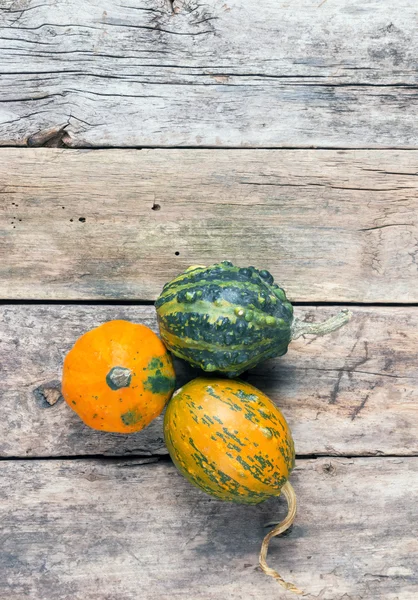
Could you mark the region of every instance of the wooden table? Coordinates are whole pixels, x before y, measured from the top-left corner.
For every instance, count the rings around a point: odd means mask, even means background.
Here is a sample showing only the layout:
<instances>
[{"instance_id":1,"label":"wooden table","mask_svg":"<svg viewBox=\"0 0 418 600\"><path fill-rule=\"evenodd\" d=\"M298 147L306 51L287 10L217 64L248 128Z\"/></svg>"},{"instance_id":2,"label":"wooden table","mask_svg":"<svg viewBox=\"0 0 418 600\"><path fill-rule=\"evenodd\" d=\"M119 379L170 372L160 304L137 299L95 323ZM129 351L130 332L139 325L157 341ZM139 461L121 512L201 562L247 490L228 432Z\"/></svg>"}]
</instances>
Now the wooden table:
<instances>
[{"instance_id":1,"label":"wooden table","mask_svg":"<svg viewBox=\"0 0 418 600\"><path fill-rule=\"evenodd\" d=\"M418 97L417 0L245 0L114 0L0 0L0 319L0 416L0 598L7 600L257 600L293 598L256 566L261 541L270 524L285 515L281 498L252 508L218 502L191 487L175 470L164 447L160 418L141 433L129 436L100 433L86 428L60 397L62 358L80 334L106 320L120 318L143 322L156 330L154 301L165 282L191 264L209 264L223 259L269 269L288 292L298 315L320 320L348 305L354 314L351 324L327 338L299 339L284 358L269 361L250 371L249 380L270 395L282 409L293 430L298 458L292 481L299 499L299 512L292 532L271 542L270 564L305 591L307 600L417 600L418 594ZM179 384L196 375L178 362Z\"/></svg>"}]
</instances>

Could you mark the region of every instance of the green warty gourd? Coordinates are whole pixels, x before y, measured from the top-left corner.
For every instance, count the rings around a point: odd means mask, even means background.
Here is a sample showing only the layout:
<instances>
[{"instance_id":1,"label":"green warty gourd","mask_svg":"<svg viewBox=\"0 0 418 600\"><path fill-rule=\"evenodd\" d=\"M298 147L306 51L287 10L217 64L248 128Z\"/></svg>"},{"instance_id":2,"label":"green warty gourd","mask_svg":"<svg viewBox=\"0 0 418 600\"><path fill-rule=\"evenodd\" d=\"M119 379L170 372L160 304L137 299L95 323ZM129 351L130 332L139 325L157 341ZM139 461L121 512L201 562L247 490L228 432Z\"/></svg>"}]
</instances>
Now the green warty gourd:
<instances>
[{"instance_id":1,"label":"green warty gourd","mask_svg":"<svg viewBox=\"0 0 418 600\"><path fill-rule=\"evenodd\" d=\"M173 354L208 372L216 371L234 377L268 358L285 355L291 340L305 334L324 335L339 328L350 319L351 313L344 311L322 323L310 323L294 318L292 305L287 298L284 289L275 283L272 275L266 270L259 270L252 266L243 268L235 266L228 260L208 267L194 265L165 285L156 305L160 333L164 343Z\"/></svg>"}]
</instances>

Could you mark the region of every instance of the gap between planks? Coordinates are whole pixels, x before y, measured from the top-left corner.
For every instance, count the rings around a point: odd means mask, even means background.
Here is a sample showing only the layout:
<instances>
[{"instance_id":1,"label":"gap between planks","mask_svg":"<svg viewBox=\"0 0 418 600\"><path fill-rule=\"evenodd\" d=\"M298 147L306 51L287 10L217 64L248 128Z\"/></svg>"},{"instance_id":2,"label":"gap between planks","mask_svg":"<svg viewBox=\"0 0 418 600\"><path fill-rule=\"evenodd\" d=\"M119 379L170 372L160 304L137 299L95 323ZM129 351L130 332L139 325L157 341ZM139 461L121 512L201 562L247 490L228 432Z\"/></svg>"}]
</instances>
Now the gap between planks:
<instances>
[{"instance_id":1,"label":"gap between planks","mask_svg":"<svg viewBox=\"0 0 418 600\"><path fill-rule=\"evenodd\" d=\"M178 150L185 150L204 151L208 150L227 151L248 151L252 150L273 151L305 151L309 150L321 152L322 151L383 151L406 152L418 150L418 145L409 145L405 147L378 145L374 146L364 145L357 145L353 146L343 145L339 146L331 145L318 146L306 145L291 146L287 145L267 146L256 146L248 145L236 146L232 145L228 146L204 145L174 145L170 146L152 145L130 146L106 145L98 146L81 145L76 147L63 145L55 146L43 145L35 146L31 146L26 143L21 145L17 144L2 144L0 141L0 150L12 149L31 150L48 147L57 148L63 152L78 150L98 151L127 150L159 150L168 152Z\"/></svg>"},{"instance_id":2,"label":"gap between planks","mask_svg":"<svg viewBox=\"0 0 418 600\"><path fill-rule=\"evenodd\" d=\"M57 305L72 306L130 306L134 307L143 306L156 306L153 300L134 299L120 300L116 299L104 300L77 300L23 299L0 299L0 306L40 305L51 306ZM375 308L418 308L418 303L414 302L408 303L378 302L344 302L346 303L326 302L292 301L293 307L302 307L306 306L327 307L338 309L359 307Z\"/></svg>"},{"instance_id":3,"label":"gap between planks","mask_svg":"<svg viewBox=\"0 0 418 600\"><path fill-rule=\"evenodd\" d=\"M66 461L96 461L113 464L116 463L132 463L132 466L140 466L155 463L165 463L174 464L169 454L165 455L160 454L150 455L139 454L123 455L113 455L99 454L85 455L81 454L79 455L31 456L0 456L0 462ZM383 454L363 453L359 454L341 453L336 454L326 453L317 453L313 454L296 454L295 461L333 459L369 459L367 458L391 459L418 458L418 454L414 453L406 455L398 454Z\"/></svg>"}]
</instances>

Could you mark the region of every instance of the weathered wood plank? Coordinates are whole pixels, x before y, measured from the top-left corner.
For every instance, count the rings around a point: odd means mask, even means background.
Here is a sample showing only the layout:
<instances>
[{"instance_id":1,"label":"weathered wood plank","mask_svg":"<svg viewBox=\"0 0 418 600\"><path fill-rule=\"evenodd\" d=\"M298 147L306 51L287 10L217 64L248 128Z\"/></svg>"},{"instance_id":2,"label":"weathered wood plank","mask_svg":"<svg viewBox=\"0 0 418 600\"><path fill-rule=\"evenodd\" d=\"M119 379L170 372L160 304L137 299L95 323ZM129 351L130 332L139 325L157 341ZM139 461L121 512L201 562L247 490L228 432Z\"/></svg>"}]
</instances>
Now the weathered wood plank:
<instances>
[{"instance_id":1,"label":"weathered wood plank","mask_svg":"<svg viewBox=\"0 0 418 600\"><path fill-rule=\"evenodd\" d=\"M164 283L191 264L209 264L227 258L242 265L254 264L270 269L295 301L418 302L418 151L282 151L150 150L66 151L50 149L3 149L0 154L1 219L0 224L0 297L47 299L156 299Z\"/></svg>"},{"instance_id":2,"label":"weathered wood plank","mask_svg":"<svg viewBox=\"0 0 418 600\"><path fill-rule=\"evenodd\" d=\"M341 455L418 454L418 375L417 352L418 308L356 308L351 323L328 338L295 341L286 357L269 361L252 370L248 380L268 394L282 409L291 426L298 455L326 454ZM64 402L57 401L63 357L78 337L87 330L107 320L121 318L144 323L156 330L154 307L102 306L55 306L0 306L1 329L0 360L1 367L0 392L2 415L0 426L0 455L5 456L55 456L97 454L119 455L128 454L165 454L160 418L142 432L127 436L94 431L86 427ZM196 376L198 372L187 368L180 360L176 365L179 385ZM307 307L306 311L311 318L321 321L337 309Z\"/></svg>"},{"instance_id":3,"label":"weathered wood plank","mask_svg":"<svg viewBox=\"0 0 418 600\"><path fill-rule=\"evenodd\" d=\"M5 461L0 464L0 504L2 516L2 551L0 555L0 595L8 600L68 600L158 600L234 600L276 598L295 598L257 568L258 553L267 524L283 517L285 508L283 500L271 500L254 508L216 501L192 487L169 463L136 466L133 462L74 461ZM272 540L269 562L305 590L307 600L416 600L418 585L418 458L328 459L300 460L291 479L300 503L294 527L288 535Z\"/></svg>"},{"instance_id":4,"label":"weathered wood plank","mask_svg":"<svg viewBox=\"0 0 418 600\"><path fill-rule=\"evenodd\" d=\"M209 0L203 5L194 0L140 0L136 2L96 0L56 2L52 0L0 0L0 144L43 144L65 125L65 129L48 143L61 139L67 146L185 146L328 147L418 147L418 124L416 0L346 0L342 2L300 1L296 6L291 2L245 0Z\"/></svg>"}]
</instances>

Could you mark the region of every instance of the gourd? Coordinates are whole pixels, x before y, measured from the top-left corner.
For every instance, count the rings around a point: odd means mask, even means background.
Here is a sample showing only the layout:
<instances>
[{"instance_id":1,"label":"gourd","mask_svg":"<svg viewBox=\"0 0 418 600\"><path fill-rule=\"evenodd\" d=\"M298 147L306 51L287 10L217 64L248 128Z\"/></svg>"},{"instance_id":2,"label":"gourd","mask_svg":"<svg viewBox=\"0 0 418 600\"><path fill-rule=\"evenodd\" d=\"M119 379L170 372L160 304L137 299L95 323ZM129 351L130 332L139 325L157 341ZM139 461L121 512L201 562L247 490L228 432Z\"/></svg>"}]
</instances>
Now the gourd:
<instances>
[{"instance_id":1,"label":"gourd","mask_svg":"<svg viewBox=\"0 0 418 600\"><path fill-rule=\"evenodd\" d=\"M247 504L257 504L273 496L284 495L288 501L289 509L286 519L271 531L264 539L260 554L260 566L265 573L277 579L286 589L301 593L293 584L285 582L281 576L267 565L266 556L270 539L286 530L293 522L296 512L296 497L288 478L294 466L295 454L292 435L283 415L273 402L258 389L242 381L216 378L198 378L188 383L174 393L167 407L164 420L164 431L165 441L171 457L177 468L193 485L221 500Z\"/></svg>"},{"instance_id":2,"label":"gourd","mask_svg":"<svg viewBox=\"0 0 418 600\"><path fill-rule=\"evenodd\" d=\"M282 288L275 283L272 275L267 270L258 270L254 267L238 268L227 260L209 267L193 266L165 285L156 303L157 314L161 337L172 353L207 372L217 371L233 378L264 360L285 354L291 341L305 334L325 335L339 328L349 320L351 314L346 310L322 323L307 323L293 317L293 308Z\"/></svg>"},{"instance_id":3,"label":"gourd","mask_svg":"<svg viewBox=\"0 0 418 600\"><path fill-rule=\"evenodd\" d=\"M171 396L175 385L175 375L171 357L157 335L146 326L121 320L114 320L103 324L81 336L65 357L63 370L62 393L67 403L87 425L95 429L121 433L130 433L141 430L160 414Z\"/></svg>"}]
</instances>

